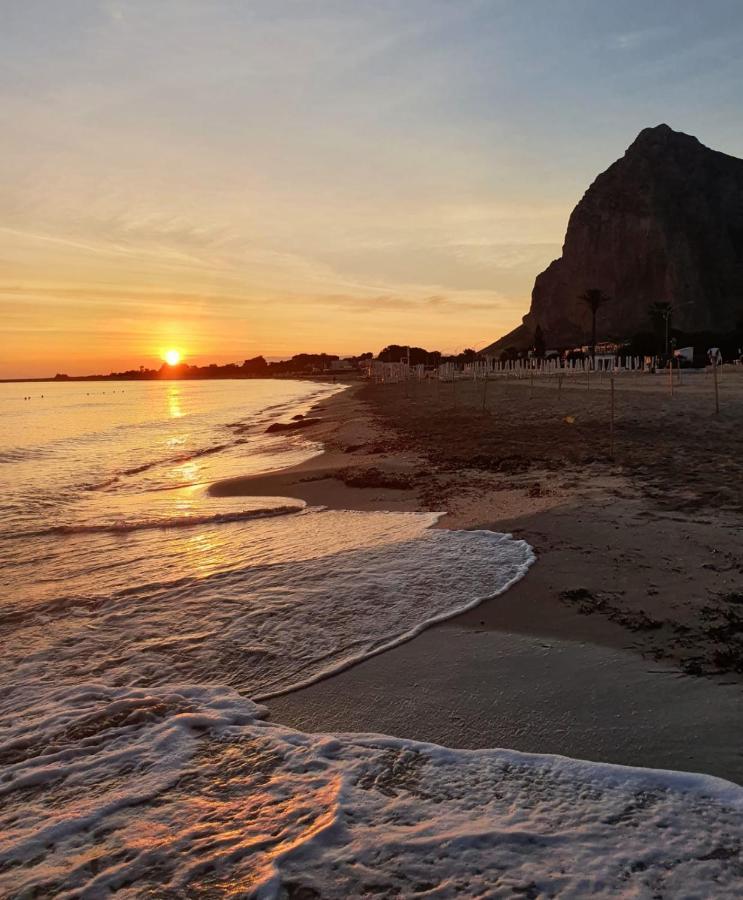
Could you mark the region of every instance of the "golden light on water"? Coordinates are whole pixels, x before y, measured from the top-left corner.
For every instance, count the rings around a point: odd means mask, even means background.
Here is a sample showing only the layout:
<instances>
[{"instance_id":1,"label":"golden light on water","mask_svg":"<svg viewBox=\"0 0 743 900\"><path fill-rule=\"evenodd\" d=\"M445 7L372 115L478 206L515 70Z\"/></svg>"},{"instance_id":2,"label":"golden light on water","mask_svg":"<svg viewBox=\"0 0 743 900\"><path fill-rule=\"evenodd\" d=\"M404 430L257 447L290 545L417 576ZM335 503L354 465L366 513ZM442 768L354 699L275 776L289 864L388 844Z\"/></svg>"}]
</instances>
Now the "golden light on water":
<instances>
[{"instance_id":1,"label":"golden light on water","mask_svg":"<svg viewBox=\"0 0 743 900\"><path fill-rule=\"evenodd\" d=\"M169 413L171 418L179 418L183 416L180 391L177 387L172 387L167 394L167 398ZM183 440L180 436L175 438L170 438L167 443L172 446L178 443L183 443Z\"/></svg>"},{"instance_id":2,"label":"golden light on water","mask_svg":"<svg viewBox=\"0 0 743 900\"><path fill-rule=\"evenodd\" d=\"M163 357L165 361L168 365L174 366L178 364L181 360L182 356L180 351L176 349L169 349L164 353Z\"/></svg>"}]
</instances>

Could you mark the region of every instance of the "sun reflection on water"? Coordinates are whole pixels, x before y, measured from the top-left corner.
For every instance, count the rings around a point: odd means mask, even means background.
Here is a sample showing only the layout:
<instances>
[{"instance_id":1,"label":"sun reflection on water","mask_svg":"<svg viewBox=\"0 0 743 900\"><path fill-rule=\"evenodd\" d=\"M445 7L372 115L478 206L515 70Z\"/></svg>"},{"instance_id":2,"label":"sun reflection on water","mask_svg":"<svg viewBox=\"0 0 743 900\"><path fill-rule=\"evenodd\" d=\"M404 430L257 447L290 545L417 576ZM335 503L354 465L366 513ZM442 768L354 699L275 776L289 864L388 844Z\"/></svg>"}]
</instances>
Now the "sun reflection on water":
<instances>
[{"instance_id":1,"label":"sun reflection on water","mask_svg":"<svg viewBox=\"0 0 743 900\"><path fill-rule=\"evenodd\" d=\"M181 395L180 388L176 386L171 386L168 391L167 395L168 409L171 418L181 418L184 414L181 405Z\"/></svg>"},{"instance_id":2,"label":"sun reflection on water","mask_svg":"<svg viewBox=\"0 0 743 900\"><path fill-rule=\"evenodd\" d=\"M188 562L191 570L203 576L210 574L216 570L224 560L220 557L219 548L211 533L200 533L189 536L183 547L183 555Z\"/></svg>"},{"instance_id":3,"label":"sun reflection on water","mask_svg":"<svg viewBox=\"0 0 743 900\"><path fill-rule=\"evenodd\" d=\"M171 477L179 483L195 483L198 479L202 470L202 466L192 461L188 461L174 467L171 471Z\"/></svg>"}]
</instances>

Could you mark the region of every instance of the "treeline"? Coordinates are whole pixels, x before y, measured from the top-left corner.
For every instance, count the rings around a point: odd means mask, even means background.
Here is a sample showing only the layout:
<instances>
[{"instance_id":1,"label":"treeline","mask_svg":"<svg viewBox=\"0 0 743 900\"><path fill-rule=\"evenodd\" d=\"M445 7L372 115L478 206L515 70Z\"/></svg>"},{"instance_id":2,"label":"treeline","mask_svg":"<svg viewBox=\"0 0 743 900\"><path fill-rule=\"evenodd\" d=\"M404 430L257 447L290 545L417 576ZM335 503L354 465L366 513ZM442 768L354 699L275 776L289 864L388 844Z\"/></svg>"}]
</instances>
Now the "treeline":
<instances>
[{"instance_id":1,"label":"treeline","mask_svg":"<svg viewBox=\"0 0 743 900\"><path fill-rule=\"evenodd\" d=\"M344 358L343 365L333 366L340 361L339 355L299 353L286 360L268 362L263 355L244 360L242 363L212 364L201 366L184 363L169 365L165 363L157 369L152 369L141 366L137 369L115 372L104 375L70 376L59 372L53 379L57 381L118 380L145 381L150 380L217 379L266 378L288 375L315 375L357 367L364 360L373 358L373 353L369 352L356 357Z\"/></svg>"},{"instance_id":2,"label":"treeline","mask_svg":"<svg viewBox=\"0 0 743 900\"><path fill-rule=\"evenodd\" d=\"M144 381L155 380L268 378L302 375L325 375L358 369L364 361L375 359L386 362L399 362L409 360L411 365L421 364L435 366L442 362L471 362L479 356L475 350L468 349L457 355L446 355L438 351L429 351L423 348L392 344L387 346L376 356L371 351L341 359L338 355L322 353L318 354L304 353L297 354L286 360L268 361L261 355L245 360L241 363L211 364L200 366L183 362L176 365L169 365L165 363L156 369L141 366L137 369L95 375L75 376L59 373L53 378L57 381L85 381L118 380Z\"/></svg>"},{"instance_id":3,"label":"treeline","mask_svg":"<svg viewBox=\"0 0 743 900\"><path fill-rule=\"evenodd\" d=\"M172 366L165 363L155 370L145 367L104 375L71 376L60 373L53 377L55 381L147 380L223 379L262 378L340 374L357 369L366 361L375 359L390 363L407 362L411 365L437 366L443 363L466 364L484 357L470 347L457 354L448 354L415 346L391 344L382 349L376 356L371 352L341 359L338 355L301 353L284 360L269 362L261 355L245 360L241 363L213 364L201 366L182 363ZM739 358L743 344L743 325L725 335L708 332L691 334L669 327L667 348L665 334L659 329L641 333L628 340L618 342L604 341L605 345L614 345L615 351L631 355L663 355L674 348L693 346L702 365L708 347L719 346L725 359ZM527 356L538 357L558 355L568 358L582 358L591 353L578 348L547 350L549 337L537 326L531 348L505 347L497 355L500 361L513 360Z\"/></svg>"},{"instance_id":4,"label":"treeline","mask_svg":"<svg viewBox=\"0 0 743 900\"><path fill-rule=\"evenodd\" d=\"M474 350L469 348L456 355L449 355L443 354L439 351L430 351L420 347L414 347L393 344L386 347L376 357L379 361L391 363L408 362L413 365L437 366L441 363L449 362L462 363L469 363L478 358L479 354Z\"/></svg>"}]
</instances>

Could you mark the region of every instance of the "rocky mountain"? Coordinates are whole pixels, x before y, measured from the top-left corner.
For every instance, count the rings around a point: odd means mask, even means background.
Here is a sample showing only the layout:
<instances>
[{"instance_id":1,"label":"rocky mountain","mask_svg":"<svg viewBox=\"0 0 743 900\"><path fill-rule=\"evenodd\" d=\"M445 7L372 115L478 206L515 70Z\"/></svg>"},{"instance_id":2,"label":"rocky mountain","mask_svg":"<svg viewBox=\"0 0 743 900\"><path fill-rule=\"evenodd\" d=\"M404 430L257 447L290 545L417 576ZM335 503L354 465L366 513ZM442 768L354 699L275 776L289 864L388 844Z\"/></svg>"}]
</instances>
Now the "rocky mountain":
<instances>
[{"instance_id":1,"label":"rocky mountain","mask_svg":"<svg viewBox=\"0 0 743 900\"><path fill-rule=\"evenodd\" d=\"M597 340L623 339L652 328L647 308L657 300L673 304L673 327L687 333L707 331L723 334L735 328L743 317L743 160L707 148L696 139L662 124L642 131L623 156L595 179L570 216L562 256L536 277L530 310L519 327L485 349L494 353L511 346L523 349L532 345L537 325L541 326L548 348L576 345L590 341L591 313L579 295L596 287L613 299L597 313Z\"/></svg>"}]
</instances>

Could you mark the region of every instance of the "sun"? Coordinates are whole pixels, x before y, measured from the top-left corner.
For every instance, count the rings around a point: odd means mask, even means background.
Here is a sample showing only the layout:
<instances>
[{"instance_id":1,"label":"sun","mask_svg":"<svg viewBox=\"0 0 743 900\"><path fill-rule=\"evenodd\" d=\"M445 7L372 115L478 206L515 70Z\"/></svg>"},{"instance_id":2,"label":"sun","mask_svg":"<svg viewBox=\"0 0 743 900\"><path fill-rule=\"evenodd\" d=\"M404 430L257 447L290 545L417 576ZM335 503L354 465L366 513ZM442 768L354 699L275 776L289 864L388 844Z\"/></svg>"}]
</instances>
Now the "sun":
<instances>
[{"instance_id":1,"label":"sun","mask_svg":"<svg viewBox=\"0 0 743 900\"><path fill-rule=\"evenodd\" d=\"M164 359L167 364L171 366L177 365L181 360L181 354L179 350L173 349L168 349L164 354Z\"/></svg>"}]
</instances>

